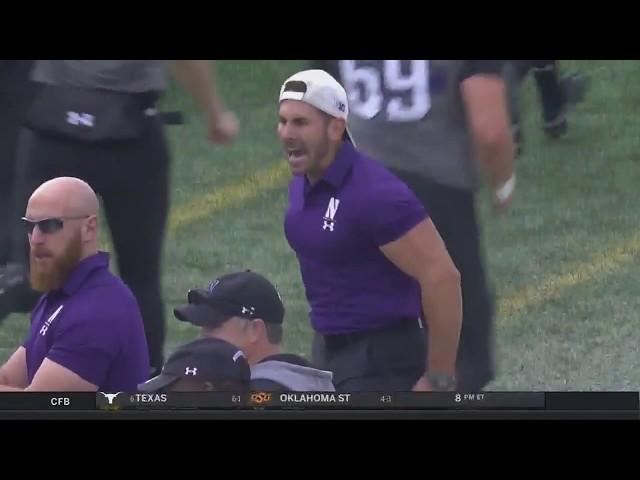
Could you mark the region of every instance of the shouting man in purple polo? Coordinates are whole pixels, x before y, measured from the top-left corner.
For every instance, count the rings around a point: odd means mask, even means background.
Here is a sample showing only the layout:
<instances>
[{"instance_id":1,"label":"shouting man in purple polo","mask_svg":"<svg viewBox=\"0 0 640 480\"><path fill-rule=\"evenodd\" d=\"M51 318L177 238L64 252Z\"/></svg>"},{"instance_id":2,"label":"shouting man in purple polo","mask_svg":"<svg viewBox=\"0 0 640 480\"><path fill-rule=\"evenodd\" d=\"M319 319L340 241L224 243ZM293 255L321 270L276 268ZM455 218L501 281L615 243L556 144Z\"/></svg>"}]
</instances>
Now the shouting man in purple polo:
<instances>
[{"instance_id":1,"label":"shouting man in purple polo","mask_svg":"<svg viewBox=\"0 0 640 480\"><path fill-rule=\"evenodd\" d=\"M46 182L36 189L29 200L24 220L27 230L30 247L30 278L32 289L43 293L32 314L30 333L27 339L0 369L0 391L137 391L137 385L147 379L149 370L148 352L141 315L136 300L127 286L110 272L108 254L98 251L98 199L90 186L80 179L69 177L59 177Z\"/></svg>"},{"instance_id":2,"label":"shouting man in purple polo","mask_svg":"<svg viewBox=\"0 0 640 480\"><path fill-rule=\"evenodd\" d=\"M311 311L311 322L316 334L313 351L314 362L320 367L333 372L336 389L355 391L451 390L455 388L455 369L462 315L460 277L437 231L422 205L405 185L377 162L357 151L345 127L349 108L345 89L323 70L307 70L288 78L281 88L278 133L286 151L293 178L289 186L289 204L285 220L285 231L289 244L296 253ZM420 318L423 312L427 329Z\"/></svg>"}]
</instances>

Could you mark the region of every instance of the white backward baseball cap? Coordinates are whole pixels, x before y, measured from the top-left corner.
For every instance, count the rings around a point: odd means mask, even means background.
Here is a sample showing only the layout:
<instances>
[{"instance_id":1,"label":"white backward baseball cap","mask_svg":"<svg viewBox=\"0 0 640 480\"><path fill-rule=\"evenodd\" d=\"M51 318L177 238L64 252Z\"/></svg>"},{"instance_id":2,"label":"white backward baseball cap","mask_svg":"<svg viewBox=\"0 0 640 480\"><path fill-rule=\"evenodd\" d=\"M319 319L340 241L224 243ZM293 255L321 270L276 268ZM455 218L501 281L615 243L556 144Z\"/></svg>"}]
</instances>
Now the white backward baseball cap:
<instances>
[{"instance_id":1,"label":"white backward baseball cap","mask_svg":"<svg viewBox=\"0 0 640 480\"><path fill-rule=\"evenodd\" d=\"M288 78L283 84L280 91L279 102L286 100L298 100L309 104L331 116L347 120L349 113L348 99L347 94L344 88L337 80L324 70L314 69L299 72ZM354 143L348 129L345 132L345 138Z\"/></svg>"}]
</instances>

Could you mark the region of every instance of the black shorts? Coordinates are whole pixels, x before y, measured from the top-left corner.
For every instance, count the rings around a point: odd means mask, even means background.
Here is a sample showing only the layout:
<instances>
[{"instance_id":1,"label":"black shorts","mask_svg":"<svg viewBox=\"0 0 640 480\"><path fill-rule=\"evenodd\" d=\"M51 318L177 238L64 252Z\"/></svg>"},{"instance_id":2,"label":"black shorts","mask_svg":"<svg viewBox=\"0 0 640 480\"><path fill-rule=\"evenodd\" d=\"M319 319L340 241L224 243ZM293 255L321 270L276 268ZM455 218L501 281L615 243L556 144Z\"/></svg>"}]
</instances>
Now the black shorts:
<instances>
[{"instance_id":1,"label":"black shorts","mask_svg":"<svg viewBox=\"0 0 640 480\"><path fill-rule=\"evenodd\" d=\"M425 331L418 319L403 319L392 327L379 330L338 335L315 335L313 347L313 360L316 366L333 372L333 383L338 391L410 391L419 378L426 372L426 338Z\"/></svg>"}]
</instances>

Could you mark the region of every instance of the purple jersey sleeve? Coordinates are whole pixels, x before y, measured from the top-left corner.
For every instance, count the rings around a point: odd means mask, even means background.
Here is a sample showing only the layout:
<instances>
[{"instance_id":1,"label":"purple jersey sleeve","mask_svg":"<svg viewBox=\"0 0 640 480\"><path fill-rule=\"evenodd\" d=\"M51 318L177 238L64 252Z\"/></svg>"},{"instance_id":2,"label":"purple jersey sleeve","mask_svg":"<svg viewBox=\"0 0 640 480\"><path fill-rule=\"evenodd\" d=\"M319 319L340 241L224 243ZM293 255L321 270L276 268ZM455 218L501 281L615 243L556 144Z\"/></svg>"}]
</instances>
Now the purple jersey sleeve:
<instances>
[{"instance_id":1,"label":"purple jersey sleeve","mask_svg":"<svg viewBox=\"0 0 640 480\"><path fill-rule=\"evenodd\" d=\"M45 299L45 295L42 295L36 304L31 313L30 320L30 329L29 334L22 344L25 349L29 347L33 340L33 337L37 334L34 330L35 326L34 314L44 307Z\"/></svg>"},{"instance_id":2,"label":"purple jersey sleeve","mask_svg":"<svg viewBox=\"0 0 640 480\"><path fill-rule=\"evenodd\" d=\"M72 371L88 382L99 386L105 377L113 359L117 354L120 347L118 336L118 330L114 328L105 312L95 308L79 308L74 314L74 318L70 319L57 329L52 347L46 357ZM105 309L113 313L112 308Z\"/></svg>"},{"instance_id":3,"label":"purple jersey sleeve","mask_svg":"<svg viewBox=\"0 0 640 480\"><path fill-rule=\"evenodd\" d=\"M367 203L363 205L362 213L360 218L365 234L369 236L377 246L382 246L400 238L422 221L428 217L425 208L405 184L394 178L394 182L390 180L383 188L374 189Z\"/></svg>"}]
</instances>

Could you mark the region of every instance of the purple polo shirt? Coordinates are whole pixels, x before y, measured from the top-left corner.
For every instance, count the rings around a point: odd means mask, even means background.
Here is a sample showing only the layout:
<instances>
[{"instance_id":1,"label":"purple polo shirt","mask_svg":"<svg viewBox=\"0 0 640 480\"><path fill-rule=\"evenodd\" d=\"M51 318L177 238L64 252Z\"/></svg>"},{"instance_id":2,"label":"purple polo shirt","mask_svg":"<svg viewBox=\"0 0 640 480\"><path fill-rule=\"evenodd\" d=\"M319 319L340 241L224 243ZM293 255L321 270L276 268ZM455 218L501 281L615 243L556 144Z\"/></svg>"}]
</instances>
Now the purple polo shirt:
<instances>
[{"instance_id":1,"label":"purple polo shirt","mask_svg":"<svg viewBox=\"0 0 640 480\"><path fill-rule=\"evenodd\" d=\"M285 233L290 246L296 252L308 301L311 307L310 316L313 328L323 334L335 334L369 330L389 326L405 317L419 318L421 310L419 283L399 270L378 248L400 238L427 217L425 209L405 184L390 173L379 163L360 152L349 142L344 142L323 178L311 187L304 175L294 176L289 186L289 204L285 219Z\"/></svg>"},{"instance_id":2,"label":"purple polo shirt","mask_svg":"<svg viewBox=\"0 0 640 480\"><path fill-rule=\"evenodd\" d=\"M147 380L150 371L147 345L141 315L136 299L126 285L108 270L109 258L108 253L100 252L81 261L72 272L62 288L42 296L32 313L30 334L25 342L28 378L30 384L45 357L76 373L85 380L98 386L100 392L136 392L138 384Z\"/></svg>"}]
</instances>

